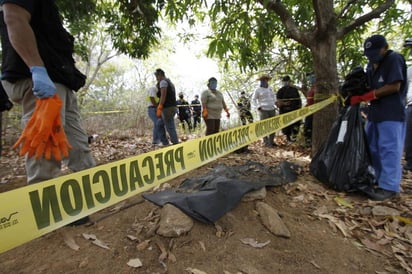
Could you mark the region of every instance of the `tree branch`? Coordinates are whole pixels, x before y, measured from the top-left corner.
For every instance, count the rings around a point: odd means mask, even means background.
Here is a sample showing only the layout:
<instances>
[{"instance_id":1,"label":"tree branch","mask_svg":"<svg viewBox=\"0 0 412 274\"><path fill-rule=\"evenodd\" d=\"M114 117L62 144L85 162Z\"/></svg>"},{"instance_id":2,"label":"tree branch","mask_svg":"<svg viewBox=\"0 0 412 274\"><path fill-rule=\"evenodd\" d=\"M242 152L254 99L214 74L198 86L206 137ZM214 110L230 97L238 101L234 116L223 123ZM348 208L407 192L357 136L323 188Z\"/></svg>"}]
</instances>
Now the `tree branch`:
<instances>
[{"instance_id":1,"label":"tree branch","mask_svg":"<svg viewBox=\"0 0 412 274\"><path fill-rule=\"evenodd\" d=\"M375 9L370 12L363 15L363 16L359 17L350 23L346 26L337 31L337 39L341 39L343 37L348 33L353 30L371 20L380 17L380 15L386 11L394 4L395 0L387 0L382 4Z\"/></svg>"},{"instance_id":2,"label":"tree branch","mask_svg":"<svg viewBox=\"0 0 412 274\"><path fill-rule=\"evenodd\" d=\"M293 39L302 44L308 47L309 45L308 38L304 33L299 30L292 16L286 8L281 2L280 0L257 0L261 5L269 11L277 14L284 25L286 30L286 36Z\"/></svg>"}]
</instances>

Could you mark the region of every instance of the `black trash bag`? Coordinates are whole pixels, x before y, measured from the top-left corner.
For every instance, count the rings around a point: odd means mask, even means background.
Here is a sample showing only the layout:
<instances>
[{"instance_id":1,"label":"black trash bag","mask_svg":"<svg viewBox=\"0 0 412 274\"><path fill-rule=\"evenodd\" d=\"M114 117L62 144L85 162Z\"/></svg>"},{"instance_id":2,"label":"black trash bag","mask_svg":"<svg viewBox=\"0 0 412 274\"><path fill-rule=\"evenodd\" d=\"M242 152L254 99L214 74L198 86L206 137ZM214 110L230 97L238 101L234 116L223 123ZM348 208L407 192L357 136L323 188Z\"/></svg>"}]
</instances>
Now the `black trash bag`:
<instances>
[{"instance_id":1,"label":"black trash bag","mask_svg":"<svg viewBox=\"0 0 412 274\"><path fill-rule=\"evenodd\" d=\"M368 90L366 73L362 67L358 66L357 65L350 73L345 76L345 80L341 88L341 93L343 97L347 97L353 95L361 95L367 92Z\"/></svg>"},{"instance_id":2,"label":"black trash bag","mask_svg":"<svg viewBox=\"0 0 412 274\"><path fill-rule=\"evenodd\" d=\"M371 165L371 161L369 149L363 124L359 105L343 107L337 119L333 124L326 141L315 155L310 164L310 171L317 179L331 188L340 191L348 192L361 191L367 194L376 182L374 170Z\"/></svg>"}]
</instances>

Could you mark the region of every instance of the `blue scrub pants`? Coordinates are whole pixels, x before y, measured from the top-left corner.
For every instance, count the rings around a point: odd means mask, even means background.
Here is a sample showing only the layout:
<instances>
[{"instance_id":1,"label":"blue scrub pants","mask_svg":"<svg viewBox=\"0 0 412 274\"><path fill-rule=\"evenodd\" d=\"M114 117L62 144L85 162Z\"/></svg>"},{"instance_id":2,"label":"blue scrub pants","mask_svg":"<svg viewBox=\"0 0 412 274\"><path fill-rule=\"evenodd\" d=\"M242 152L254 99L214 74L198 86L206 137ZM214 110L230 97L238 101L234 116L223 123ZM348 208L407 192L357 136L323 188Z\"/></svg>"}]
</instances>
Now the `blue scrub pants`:
<instances>
[{"instance_id":1,"label":"blue scrub pants","mask_svg":"<svg viewBox=\"0 0 412 274\"><path fill-rule=\"evenodd\" d=\"M405 132L405 122L393 121L374 122L368 121L366 124L366 133L371 154L372 165L375 169L377 182L380 188L387 190L398 192L400 191L400 184L402 173L401 159L403 151Z\"/></svg>"}]
</instances>

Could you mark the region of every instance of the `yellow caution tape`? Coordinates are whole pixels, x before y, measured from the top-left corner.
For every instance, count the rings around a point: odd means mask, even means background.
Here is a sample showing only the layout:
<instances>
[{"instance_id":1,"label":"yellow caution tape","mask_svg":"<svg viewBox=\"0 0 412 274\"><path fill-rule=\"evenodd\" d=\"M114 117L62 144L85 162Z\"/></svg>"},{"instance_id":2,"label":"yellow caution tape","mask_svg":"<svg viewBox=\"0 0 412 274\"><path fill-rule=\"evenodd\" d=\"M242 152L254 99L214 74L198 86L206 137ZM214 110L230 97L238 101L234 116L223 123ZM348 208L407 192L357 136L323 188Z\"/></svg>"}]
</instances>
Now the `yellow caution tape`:
<instances>
[{"instance_id":1,"label":"yellow caution tape","mask_svg":"<svg viewBox=\"0 0 412 274\"><path fill-rule=\"evenodd\" d=\"M215 160L297 121L323 108L336 100L336 95L326 100L298 110L208 136L203 137L110 163L35 184L30 185L6 192L0 194L0 253L11 249L81 218L92 214L133 196Z\"/></svg>"}]
</instances>

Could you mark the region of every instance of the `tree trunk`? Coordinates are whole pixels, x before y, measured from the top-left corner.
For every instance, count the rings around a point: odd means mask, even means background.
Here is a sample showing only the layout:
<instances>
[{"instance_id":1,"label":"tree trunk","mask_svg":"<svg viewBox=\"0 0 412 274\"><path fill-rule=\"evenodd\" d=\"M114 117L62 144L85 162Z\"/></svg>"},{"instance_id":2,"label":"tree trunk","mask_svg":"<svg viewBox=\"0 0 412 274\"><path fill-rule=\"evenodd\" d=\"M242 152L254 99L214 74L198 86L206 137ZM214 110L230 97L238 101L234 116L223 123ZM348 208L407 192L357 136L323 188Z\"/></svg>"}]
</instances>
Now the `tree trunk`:
<instances>
[{"instance_id":1,"label":"tree trunk","mask_svg":"<svg viewBox=\"0 0 412 274\"><path fill-rule=\"evenodd\" d=\"M338 92L337 62L336 59L336 34L330 32L321 38L316 40L315 44L311 48L314 64L314 69L316 80L315 102L321 101L329 97L333 94ZM312 154L315 154L326 139L333 123L337 117L338 109L338 103L336 102L319 111L314 114L312 135Z\"/></svg>"}]
</instances>

